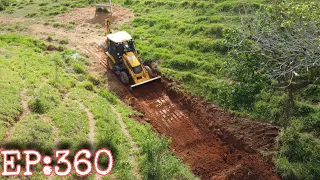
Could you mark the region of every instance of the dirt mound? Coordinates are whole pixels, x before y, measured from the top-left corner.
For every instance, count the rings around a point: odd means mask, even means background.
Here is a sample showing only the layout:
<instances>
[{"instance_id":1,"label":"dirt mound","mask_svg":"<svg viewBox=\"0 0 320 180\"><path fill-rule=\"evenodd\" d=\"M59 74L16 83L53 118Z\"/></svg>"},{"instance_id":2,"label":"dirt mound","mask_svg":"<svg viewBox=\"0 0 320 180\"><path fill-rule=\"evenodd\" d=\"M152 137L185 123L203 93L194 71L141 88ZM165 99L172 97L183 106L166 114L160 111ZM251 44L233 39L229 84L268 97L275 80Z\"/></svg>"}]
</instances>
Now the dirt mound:
<instances>
[{"instance_id":1,"label":"dirt mound","mask_svg":"<svg viewBox=\"0 0 320 180\"><path fill-rule=\"evenodd\" d=\"M22 18L12 18L0 17L0 24L13 24L20 23L24 22L24 19Z\"/></svg>"},{"instance_id":2,"label":"dirt mound","mask_svg":"<svg viewBox=\"0 0 320 180\"><path fill-rule=\"evenodd\" d=\"M237 148L245 151L250 152L269 151L275 149L275 141L279 131L278 127L262 122L239 117L231 115L230 113L198 97L194 97L184 93L175 91L167 88L167 92L170 98L175 102L180 104L184 107L186 111L192 118L194 123L200 128L209 133L212 131L219 136L222 140L231 144Z\"/></svg>"},{"instance_id":3,"label":"dirt mound","mask_svg":"<svg viewBox=\"0 0 320 180\"><path fill-rule=\"evenodd\" d=\"M99 24L103 27L105 27L105 20L106 18L110 18L113 27L123 24L128 23L134 18L134 14L133 13L130 9L122 7L117 5L113 5L113 13L111 14L112 13L97 12L97 14L95 14L95 7L80 8L76 8L74 9L69 13L63 14L56 17L58 21L67 23L71 21L73 21L79 24L89 23L90 24Z\"/></svg>"}]
</instances>

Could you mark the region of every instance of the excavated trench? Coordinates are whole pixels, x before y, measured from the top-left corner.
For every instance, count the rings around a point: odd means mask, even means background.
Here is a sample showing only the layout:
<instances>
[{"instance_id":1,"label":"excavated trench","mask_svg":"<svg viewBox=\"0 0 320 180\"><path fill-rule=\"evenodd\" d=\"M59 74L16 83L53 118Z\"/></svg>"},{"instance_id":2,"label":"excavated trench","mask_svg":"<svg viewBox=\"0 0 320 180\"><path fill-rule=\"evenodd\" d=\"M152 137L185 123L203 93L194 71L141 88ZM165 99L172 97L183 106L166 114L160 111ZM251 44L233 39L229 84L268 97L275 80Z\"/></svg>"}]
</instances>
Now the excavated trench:
<instances>
[{"instance_id":1,"label":"excavated trench","mask_svg":"<svg viewBox=\"0 0 320 180\"><path fill-rule=\"evenodd\" d=\"M157 133L162 134L172 139L171 150L187 164L191 167L193 173L203 179L280 179L274 171L274 167L270 159L262 157L259 152L272 150L275 144L275 140L278 133L278 128L269 124L257 121L236 117L212 104L208 103L200 98L191 96L168 88L168 82L153 82L146 85L135 88L131 94L128 88L121 84L116 75L111 72L107 72L108 82L108 88L114 92L126 103L144 115L135 118L140 121L144 121L150 124Z\"/></svg>"}]
</instances>

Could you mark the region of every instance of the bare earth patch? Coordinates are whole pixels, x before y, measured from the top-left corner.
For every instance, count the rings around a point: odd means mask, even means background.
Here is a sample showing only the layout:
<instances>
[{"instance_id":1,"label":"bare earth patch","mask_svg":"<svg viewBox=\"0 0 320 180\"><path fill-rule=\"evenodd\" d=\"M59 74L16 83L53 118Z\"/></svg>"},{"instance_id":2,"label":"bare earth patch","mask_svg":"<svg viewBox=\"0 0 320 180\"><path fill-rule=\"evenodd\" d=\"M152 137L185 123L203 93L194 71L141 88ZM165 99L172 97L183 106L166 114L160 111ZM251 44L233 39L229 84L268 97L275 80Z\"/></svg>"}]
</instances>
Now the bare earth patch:
<instances>
[{"instance_id":1,"label":"bare earth patch","mask_svg":"<svg viewBox=\"0 0 320 180\"><path fill-rule=\"evenodd\" d=\"M117 26L123 24L129 23L134 18L134 14L133 13L130 9L126 8L116 5L113 6L113 11L112 15L109 13L99 13L99 11L95 17L94 11L95 13L95 7L79 8L77 8L68 13L57 16L56 18L58 21L67 23L71 21L73 21L77 23L82 25L86 23L93 24L99 24L103 26L101 27L105 27L105 19L109 17L111 21L113 26Z\"/></svg>"}]
</instances>

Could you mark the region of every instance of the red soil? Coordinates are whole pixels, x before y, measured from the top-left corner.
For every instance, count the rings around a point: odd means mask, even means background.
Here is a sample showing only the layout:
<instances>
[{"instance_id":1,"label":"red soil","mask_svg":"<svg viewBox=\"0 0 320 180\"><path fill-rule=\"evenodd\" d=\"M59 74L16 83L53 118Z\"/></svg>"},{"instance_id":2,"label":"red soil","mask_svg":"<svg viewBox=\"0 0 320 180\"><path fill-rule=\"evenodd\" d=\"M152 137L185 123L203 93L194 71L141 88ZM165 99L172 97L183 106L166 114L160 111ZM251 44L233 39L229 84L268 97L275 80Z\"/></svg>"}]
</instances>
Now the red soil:
<instances>
[{"instance_id":1,"label":"red soil","mask_svg":"<svg viewBox=\"0 0 320 180\"><path fill-rule=\"evenodd\" d=\"M257 152L261 150L268 150L272 149L278 132L277 128L268 124L257 121L234 117L210 103L207 103L199 98L176 92L167 88L165 83L154 82L147 85L136 88L131 95L126 89L128 88L121 85L114 85L116 79L112 73L108 73L109 81L109 88L120 95L122 99L134 108L144 114L143 119L152 125L153 129L160 134L163 134L172 139L171 150L187 164L189 165L194 173L202 179L280 179L275 173L272 163L262 158Z\"/></svg>"}]
</instances>

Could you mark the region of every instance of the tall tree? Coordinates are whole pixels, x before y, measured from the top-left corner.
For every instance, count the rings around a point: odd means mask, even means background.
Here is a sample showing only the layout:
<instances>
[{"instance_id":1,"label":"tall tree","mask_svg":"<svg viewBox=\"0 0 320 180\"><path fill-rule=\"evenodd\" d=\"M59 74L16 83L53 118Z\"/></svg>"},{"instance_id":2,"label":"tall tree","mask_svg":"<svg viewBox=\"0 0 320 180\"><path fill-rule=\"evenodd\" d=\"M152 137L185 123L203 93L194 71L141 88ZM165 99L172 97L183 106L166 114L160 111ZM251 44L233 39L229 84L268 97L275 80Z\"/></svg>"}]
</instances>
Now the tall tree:
<instances>
[{"instance_id":1,"label":"tall tree","mask_svg":"<svg viewBox=\"0 0 320 180\"><path fill-rule=\"evenodd\" d=\"M275 87L285 89L287 93L287 101L285 109L285 128L288 124L289 120L292 116L294 105L294 93L310 84L319 83L320 74L320 4L315 2L301 3L285 0L279 0L270 6L265 6L254 16L250 16L241 20L241 27L236 29L228 30L226 34L228 44L230 48L230 53L233 57L231 61L233 69L235 79L241 82L251 82L258 81L262 79L268 79L270 84Z\"/></svg>"}]
</instances>

